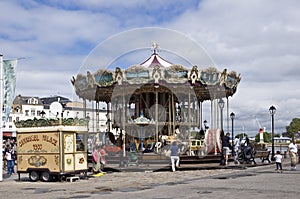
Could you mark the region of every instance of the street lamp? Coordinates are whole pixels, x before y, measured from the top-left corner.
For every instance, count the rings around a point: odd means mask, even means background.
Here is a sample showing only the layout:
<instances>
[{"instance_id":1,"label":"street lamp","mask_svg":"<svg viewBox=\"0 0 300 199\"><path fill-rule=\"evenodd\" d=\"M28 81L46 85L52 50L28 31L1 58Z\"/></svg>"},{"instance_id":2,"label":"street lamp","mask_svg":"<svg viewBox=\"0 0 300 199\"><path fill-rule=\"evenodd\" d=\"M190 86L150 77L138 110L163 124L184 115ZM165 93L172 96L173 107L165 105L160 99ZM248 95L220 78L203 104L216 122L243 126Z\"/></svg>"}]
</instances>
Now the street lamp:
<instances>
[{"instance_id":1,"label":"street lamp","mask_svg":"<svg viewBox=\"0 0 300 199\"><path fill-rule=\"evenodd\" d=\"M224 102L221 97L218 102L218 103L220 110L221 115L220 113L221 116L220 118L221 120L221 130L223 130L223 114Z\"/></svg>"},{"instance_id":2,"label":"street lamp","mask_svg":"<svg viewBox=\"0 0 300 199\"><path fill-rule=\"evenodd\" d=\"M271 113L272 123L272 155L271 160L274 161L274 154L275 156L274 151L274 117L276 110L276 108L272 105L269 109L270 115Z\"/></svg>"},{"instance_id":3,"label":"street lamp","mask_svg":"<svg viewBox=\"0 0 300 199\"><path fill-rule=\"evenodd\" d=\"M234 124L235 114L232 112L230 115L230 117L232 121L232 144L233 146L234 132ZM234 148L232 145L232 157L234 154Z\"/></svg>"}]
</instances>

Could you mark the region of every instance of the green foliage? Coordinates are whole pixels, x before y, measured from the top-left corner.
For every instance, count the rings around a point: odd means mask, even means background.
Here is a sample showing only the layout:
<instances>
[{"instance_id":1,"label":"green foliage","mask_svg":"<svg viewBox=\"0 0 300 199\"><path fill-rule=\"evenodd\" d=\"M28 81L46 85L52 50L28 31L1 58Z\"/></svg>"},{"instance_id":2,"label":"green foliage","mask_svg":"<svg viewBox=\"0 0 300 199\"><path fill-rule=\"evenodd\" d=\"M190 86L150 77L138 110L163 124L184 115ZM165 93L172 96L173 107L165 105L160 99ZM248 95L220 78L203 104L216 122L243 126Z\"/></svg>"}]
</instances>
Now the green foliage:
<instances>
[{"instance_id":1,"label":"green foliage","mask_svg":"<svg viewBox=\"0 0 300 199\"><path fill-rule=\"evenodd\" d=\"M15 126L18 128L36 127L53 126L63 125L66 126L86 126L88 123L87 119L71 118L63 118L61 122L61 124L59 119L39 119L35 118L33 119L23 120L17 121L15 122Z\"/></svg>"},{"instance_id":2,"label":"green foliage","mask_svg":"<svg viewBox=\"0 0 300 199\"><path fill-rule=\"evenodd\" d=\"M242 133L235 135L238 136L239 140L241 138L247 137L249 136L245 133Z\"/></svg>"},{"instance_id":3,"label":"green foliage","mask_svg":"<svg viewBox=\"0 0 300 199\"><path fill-rule=\"evenodd\" d=\"M267 132L263 132L263 136L264 142L270 143L271 141L272 143L272 134ZM255 140L257 142L261 141L260 140L260 135L258 135L261 133L258 133L257 135L256 133ZM274 136L275 138L275 133Z\"/></svg>"},{"instance_id":4,"label":"green foliage","mask_svg":"<svg viewBox=\"0 0 300 199\"><path fill-rule=\"evenodd\" d=\"M300 130L300 118L296 118L292 119L292 120L288 126L286 126L286 130L288 134L288 136L292 138L293 136L294 138L294 133L299 132Z\"/></svg>"},{"instance_id":5,"label":"green foliage","mask_svg":"<svg viewBox=\"0 0 300 199\"><path fill-rule=\"evenodd\" d=\"M191 131L191 136L195 138L196 139L200 139L201 136L199 131Z\"/></svg>"}]
</instances>

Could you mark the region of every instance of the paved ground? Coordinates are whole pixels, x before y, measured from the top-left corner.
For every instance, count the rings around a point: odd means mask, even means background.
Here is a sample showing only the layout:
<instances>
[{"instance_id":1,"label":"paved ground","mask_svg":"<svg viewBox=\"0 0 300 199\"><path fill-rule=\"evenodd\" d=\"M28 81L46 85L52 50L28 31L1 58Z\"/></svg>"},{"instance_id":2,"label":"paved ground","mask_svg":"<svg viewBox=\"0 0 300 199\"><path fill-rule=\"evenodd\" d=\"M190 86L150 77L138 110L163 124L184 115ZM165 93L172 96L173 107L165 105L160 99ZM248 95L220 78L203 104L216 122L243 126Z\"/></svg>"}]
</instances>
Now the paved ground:
<instances>
[{"instance_id":1,"label":"paved ground","mask_svg":"<svg viewBox=\"0 0 300 199\"><path fill-rule=\"evenodd\" d=\"M71 183L69 182L29 182L27 175L21 176L21 181L17 181L17 175L14 175L9 178L4 177L3 182L0 182L0 198L29 198L34 199L53 198L57 199L70 198L140 198L200 198L258 198L262 199L267 198L299 198L300 192L298 185L300 181L300 171L289 171L289 159L284 162L284 169L283 173L276 173L274 164L245 168L232 165L225 168L215 168L217 165L212 165L213 170L208 167L198 168L201 170L183 170L175 172L166 171L160 172L120 172L108 173L100 177L91 177L87 180L82 180Z\"/></svg>"}]
</instances>

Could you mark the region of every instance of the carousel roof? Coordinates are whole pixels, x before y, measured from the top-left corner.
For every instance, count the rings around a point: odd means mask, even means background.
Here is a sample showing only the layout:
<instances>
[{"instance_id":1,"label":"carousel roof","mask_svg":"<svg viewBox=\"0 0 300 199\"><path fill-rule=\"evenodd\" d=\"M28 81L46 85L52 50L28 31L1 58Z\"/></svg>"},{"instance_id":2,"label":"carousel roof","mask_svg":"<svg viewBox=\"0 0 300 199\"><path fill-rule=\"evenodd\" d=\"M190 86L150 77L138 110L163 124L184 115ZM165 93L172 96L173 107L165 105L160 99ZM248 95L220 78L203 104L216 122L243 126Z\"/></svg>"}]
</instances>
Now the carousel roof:
<instances>
[{"instance_id":1,"label":"carousel roof","mask_svg":"<svg viewBox=\"0 0 300 199\"><path fill-rule=\"evenodd\" d=\"M238 75L234 70L228 73L226 68L222 72L213 67L204 68L200 70L196 65L189 69L181 65L175 64L165 60L157 54L156 49L154 49L154 53L145 61L139 64L123 69L116 67L114 71L105 69L100 69L93 74L89 71L85 74L79 74L75 77L73 77L71 81L75 89L76 94L81 98L90 100L110 102L113 94L124 92L124 86L128 92L131 87L140 92L154 92L156 88L160 92L174 91L185 94L186 92L186 87L192 88L200 101L209 100L213 98L220 98L232 96L236 91L238 85L241 79L240 74Z\"/></svg>"},{"instance_id":2,"label":"carousel roof","mask_svg":"<svg viewBox=\"0 0 300 199\"><path fill-rule=\"evenodd\" d=\"M154 51L154 52L147 60L140 64L141 66L146 67L152 67L152 68L156 66L157 65L164 67L168 67L174 65L171 62L167 61L161 57L155 52L157 51Z\"/></svg>"}]
</instances>

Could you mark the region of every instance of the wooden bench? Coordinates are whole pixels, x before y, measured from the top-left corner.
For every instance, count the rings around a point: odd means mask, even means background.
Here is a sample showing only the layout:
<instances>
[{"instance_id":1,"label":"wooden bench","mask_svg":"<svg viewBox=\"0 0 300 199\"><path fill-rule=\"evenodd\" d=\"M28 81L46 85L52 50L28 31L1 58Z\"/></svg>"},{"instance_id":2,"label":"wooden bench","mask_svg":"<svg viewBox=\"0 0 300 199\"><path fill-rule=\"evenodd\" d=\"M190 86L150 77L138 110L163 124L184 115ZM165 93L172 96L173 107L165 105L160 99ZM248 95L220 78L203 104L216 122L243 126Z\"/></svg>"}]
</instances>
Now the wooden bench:
<instances>
[{"instance_id":1,"label":"wooden bench","mask_svg":"<svg viewBox=\"0 0 300 199\"><path fill-rule=\"evenodd\" d=\"M255 158L259 158L262 160L262 164L265 160L268 161L270 164L271 162L269 158L270 154L271 151L256 151L255 154L254 158L255 156ZM256 165L255 161L254 159L254 162Z\"/></svg>"}]
</instances>

